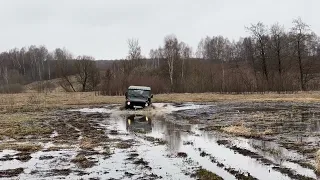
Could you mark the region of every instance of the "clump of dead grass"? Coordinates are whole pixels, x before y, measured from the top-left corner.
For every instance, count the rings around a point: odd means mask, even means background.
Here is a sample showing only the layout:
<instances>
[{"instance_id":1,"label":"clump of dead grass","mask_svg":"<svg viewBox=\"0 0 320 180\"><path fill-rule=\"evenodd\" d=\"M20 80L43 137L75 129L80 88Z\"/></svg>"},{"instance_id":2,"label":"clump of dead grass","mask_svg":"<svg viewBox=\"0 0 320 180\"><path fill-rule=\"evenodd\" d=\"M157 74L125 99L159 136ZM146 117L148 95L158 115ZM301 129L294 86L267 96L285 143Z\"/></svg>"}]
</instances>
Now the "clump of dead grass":
<instances>
[{"instance_id":1,"label":"clump of dead grass","mask_svg":"<svg viewBox=\"0 0 320 180\"><path fill-rule=\"evenodd\" d=\"M79 144L81 149L86 149L88 150L93 149L93 148L98 146L98 142L96 140L89 138L85 137L80 140L80 144Z\"/></svg>"},{"instance_id":2,"label":"clump of dead grass","mask_svg":"<svg viewBox=\"0 0 320 180\"><path fill-rule=\"evenodd\" d=\"M231 134L242 136L250 137L254 135L255 135L255 131L254 133L251 128L248 128L242 125L231 125L233 126L223 127L221 130L224 132Z\"/></svg>"},{"instance_id":3,"label":"clump of dead grass","mask_svg":"<svg viewBox=\"0 0 320 180\"><path fill-rule=\"evenodd\" d=\"M267 129L260 134L265 135L273 135L274 133L275 132L271 129Z\"/></svg>"},{"instance_id":4,"label":"clump of dead grass","mask_svg":"<svg viewBox=\"0 0 320 180\"><path fill-rule=\"evenodd\" d=\"M274 132L270 129L268 129L262 132L258 132L255 130L254 130L251 128L246 127L242 124L240 125L233 125L226 127L221 128L222 131L226 133L231 134L238 136L242 136L250 138L257 138L261 137L265 135L272 135L273 133Z\"/></svg>"},{"instance_id":5,"label":"clump of dead grass","mask_svg":"<svg viewBox=\"0 0 320 180\"><path fill-rule=\"evenodd\" d=\"M28 153L36 152L42 149L42 146L38 144L28 143L19 144L17 143L2 143L4 144L0 144L0 150L4 150L6 149L10 150L14 150L22 152L30 152Z\"/></svg>"}]
</instances>

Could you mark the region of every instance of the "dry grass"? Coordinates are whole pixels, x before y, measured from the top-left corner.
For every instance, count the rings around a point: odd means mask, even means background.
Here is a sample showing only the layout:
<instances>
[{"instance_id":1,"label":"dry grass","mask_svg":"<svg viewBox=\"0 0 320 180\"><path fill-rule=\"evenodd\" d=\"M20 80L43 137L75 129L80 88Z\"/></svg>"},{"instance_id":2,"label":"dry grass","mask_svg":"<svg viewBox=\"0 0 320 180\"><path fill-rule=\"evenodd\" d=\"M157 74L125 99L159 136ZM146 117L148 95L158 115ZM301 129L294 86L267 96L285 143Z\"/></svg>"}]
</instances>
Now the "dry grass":
<instances>
[{"instance_id":1,"label":"dry grass","mask_svg":"<svg viewBox=\"0 0 320 180\"><path fill-rule=\"evenodd\" d=\"M264 135L272 135L273 133L274 132L270 129L268 129L262 132L258 132L250 128L246 127L243 125L234 125L230 126L221 128L222 131L226 133L231 134L238 136L251 137L257 137L255 138L262 137Z\"/></svg>"},{"instance_id":2,"label":"dry grass","mask_svg":"<svg viewBox=\"0 0 320 180\"><path fill-rule=\"evenodd\" d=\"M316 168L315 169L316 173L320 175L320 151L319 149L316 153L315 159L316 163Z\"/></svg>"},{"instance_id":3,"label":"dry grass","mask_svg":"<svg viewBox=\"0 0 320 180\"><path fill-rule=\"evenodd\" d=\"M14 138L16 139L27 135L42 136L49 135L51 134L53 130L49 127L44 125L40 119L39 118L39 114L29 114L15 113L13 114L0 114L0 124L1 122L0 131L0 139L4 139L5 137Z\"/></svg>"},{"instance_id":4,"label":"dry grass","mask_svg":"<svg viewBox=\"0 0 320 180\"><path fill-rule=\"evenodd\" d=\"M228 101L281 101L304 102L320 102L320 92L297 92L299 93L291 94L279 94L275 93L257 94L234 94L236 95L228 94L206 93L197 93L191 94L187 93L177 94L165 94L155 95L154 101L159 102L205 102Z\"/></svg>"},{"instance_id":5,"label":"dry grass","mask_svg":"<svg viewBox=\"0 0 320 180\"><path fill-rule=\"evenodd\" d=\"M274 134L274 131L270 129L267 129L260 134L265 135L270 135Z\"/></svg>"},{"instance_id":6,"label":"dry grass","mask_svg":"<svg viewBox=\"0 0 320 180\"><path fill-rule=\"evenodd\" d=\"M9 112L22 112L39 111L43 111L48 109L57 108L65 108L73 106L90 105L94 105L114 103L123 103L123 97L117 96L96 96L95 93L89 92L85 93L51 93L47 94L43 93L32 93L10 94L0 94L0 111Z\"/></svg>"},{"instance_id":7,"label":"dry grass","mask_svg":"<svg viewBox=\"0 0 320 180\"><path fill-rule=\"evenodd\" d=\"M62 92L57 93L32 93L10 94L0 94L0 110L11 111L15 112L44 110L50 108L63 108L72 106L108 104L113 103L119 104L124 102L124 96L96 96L94 92L74 92L70 93ZM190 94L186 93L182 94L159 94L154 96L153 102L200 102L235 101L282 101L305 102L320 102L320 92L301 92L293 94L278 94L274 93L262 94L234 95L227 94L205 93L200 93Z\"/></svg>"},{"instance_id":8,"label":"dry grass","mask_svg":"<svg viewBox=\"0 0 320 180\"><path fill-rule=\"evenodd\" d=\"M38 144L28 143L22 143L24 144L16 143L3 143L1 144L0 145L0 150L6 150L4 149L10 150L14 150L24 152L34 152L38 151L42 149L42 146Z\"/></svg>"},{"instance_id":9,"label":"dry grass","mask_svg":"<svg viewBox=\"0 0 320 180\"><path fill-rule=\"evenodd\" d=\"M93 140L94 139L84 137L84 139L83 137L80 141L80 147L81 149L85 149L89 150L87 149L92 149L97 146L98 146L98 143Z\"/></svg>"}]
</instances>

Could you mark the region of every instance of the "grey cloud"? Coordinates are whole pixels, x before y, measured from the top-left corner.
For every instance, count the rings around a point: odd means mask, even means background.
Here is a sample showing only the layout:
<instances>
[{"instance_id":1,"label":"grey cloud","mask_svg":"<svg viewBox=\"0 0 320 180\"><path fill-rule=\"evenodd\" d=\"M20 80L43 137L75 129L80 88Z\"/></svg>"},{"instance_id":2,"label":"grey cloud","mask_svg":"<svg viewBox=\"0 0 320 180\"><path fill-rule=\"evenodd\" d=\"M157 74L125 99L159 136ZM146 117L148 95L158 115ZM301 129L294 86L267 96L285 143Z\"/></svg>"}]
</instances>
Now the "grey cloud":
<instances>
[{"instance_id":1,"label":"grey cloud","mask_svg":"<svg viewBox=\"0 0 320 180\"><path fill-rule=\"evenodd\" d=\"M164 0L158 1L146 0L25 0L0 0L0 17L2 33L0 35L0 51L4 51L14 47L20 47L32 44L44 44L50 49L64 46L75 54L86 54L105 59L122 58L126 56L127 50L126 40L132 37L139 38L145 55L149 52L150 48L154 48L162 44L164 35L174 33L180 39L196 48L197 44L201 38L207 35L222 35L236 40L241 36L247 35L244 26L261 21L269 25L278 22L285 25L287 29L291 26L292 19L301 16L303 20L309 24L316 33L320 33L320 26L317 20L320 14L316 9L320 4L318 0L301 1L297 0L225 0L221 1L215 0Z\"/></svg>"}]
</instances>

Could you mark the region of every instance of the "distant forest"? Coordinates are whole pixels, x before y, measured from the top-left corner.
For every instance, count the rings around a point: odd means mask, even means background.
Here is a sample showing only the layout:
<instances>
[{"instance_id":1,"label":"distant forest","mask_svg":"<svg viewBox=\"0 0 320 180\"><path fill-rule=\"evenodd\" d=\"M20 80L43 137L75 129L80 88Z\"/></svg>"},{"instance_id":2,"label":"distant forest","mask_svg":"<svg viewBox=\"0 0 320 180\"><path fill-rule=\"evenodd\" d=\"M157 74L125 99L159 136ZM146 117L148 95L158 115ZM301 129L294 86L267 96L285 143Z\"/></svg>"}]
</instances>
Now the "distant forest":
<instances>
[{"instance_id":1,"label":"distant forest","mask_svg":"<svg viewBox=\"0 0 320 180\"><path fill-rule=\"evenodd\" d=\"M37 92L47 91L55 85L49 80L56 79L56 83L68 92L79 91L96 91L106 95L123 95L129 85L142 85L151 86L155 93L184 93L209 92L232 93L268 92L272 91L279 92L289 92L315 90L320 90L320 37L309 28L311 27L298 18L293 21L291 29L286 29L278 23L268 26L260 22L245 27L250 36L241 38L237 41L232 41L222 36L207 36L201 39L197 47L193 48L172 34L165 37L162 45L150 51L148 59L142 56L138 39L128 39L128 53L126 58L119 60L97 60L89 56L74 56L67 50L63 48L57 48L51 52L44 46L32 46L19 49L15 48L0 54L0 93L18 93L24 91L24 85L34 82L38 83Z\"/></svg>"}]
</instances>

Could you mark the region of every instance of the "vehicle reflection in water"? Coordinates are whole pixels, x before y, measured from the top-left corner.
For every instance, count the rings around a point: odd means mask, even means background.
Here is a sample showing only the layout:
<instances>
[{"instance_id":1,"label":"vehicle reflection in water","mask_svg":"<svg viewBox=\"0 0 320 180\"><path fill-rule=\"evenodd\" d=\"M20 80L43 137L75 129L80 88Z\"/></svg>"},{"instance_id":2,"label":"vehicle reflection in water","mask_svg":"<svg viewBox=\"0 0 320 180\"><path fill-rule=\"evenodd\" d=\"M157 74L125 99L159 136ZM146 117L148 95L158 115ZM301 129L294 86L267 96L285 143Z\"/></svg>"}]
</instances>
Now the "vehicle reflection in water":
<instances>
[{"instance_id":1,"label":"vehicle reflection in water","mask_svg":"<svg viewBox=\"0 0 320 180\"><path fill-rule=\"evenodd\" d=\"M179 125L165 120L164 117L152 117L139 114L133 114L125 117L126 122L126 131L130 133L142 133L146 135L147 136L152 136L152 137L164 139L167 143L167 147L169 151L175 151L179 150L182 143L182 135L187 136L187 133L183 133L191 130L191 126L189 125ZM157 119L155 120L151 120L155 118Z\"/></svg>"},{"instance_id":2,"label":"vehicle reflection in water","mask_svg":"<svg viewBox=\"0 0 320 180\"><path fill-rule=\"evenodd\" d=\"M126 124L126 130L129 132L148 133L150 133L152 130L152 125L151 118L148 117L143 115L131 115L127 117Z\"/></svg>"}]
</instances>

